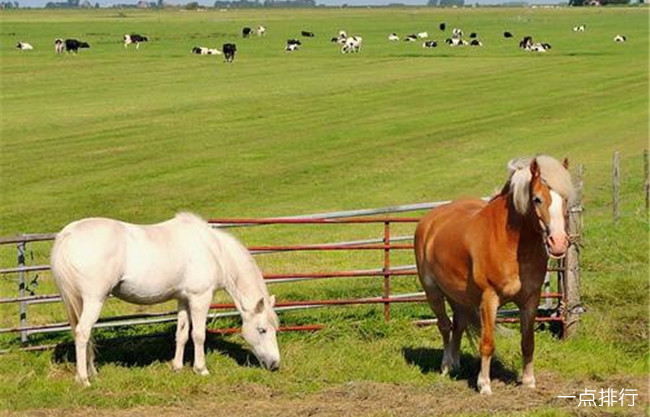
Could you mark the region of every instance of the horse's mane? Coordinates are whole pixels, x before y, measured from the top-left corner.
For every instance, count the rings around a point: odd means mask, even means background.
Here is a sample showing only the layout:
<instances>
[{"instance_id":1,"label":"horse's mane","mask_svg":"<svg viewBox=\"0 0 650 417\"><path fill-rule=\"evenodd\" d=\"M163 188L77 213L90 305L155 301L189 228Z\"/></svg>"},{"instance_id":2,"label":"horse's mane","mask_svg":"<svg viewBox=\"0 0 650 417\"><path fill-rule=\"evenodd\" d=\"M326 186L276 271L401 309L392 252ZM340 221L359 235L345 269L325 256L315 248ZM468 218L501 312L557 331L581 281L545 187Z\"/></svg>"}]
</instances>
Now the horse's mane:
<instances>
[{"instance_id":1,"label":"horse's mane","mask_svg":"<svg viewBox=\"0 0 650 417\"><path fill-rule=\"evenodd\" d=\"M213 228L203 219L198 215L188 212L181 212L176 214L174 220L198 225L209 232L203 235L207 242L213 247L215 259L222 270L226 290L231 294L235 303L249 310L253 308L258 299L257 295L251 298L250 290L246 291L241 288L244 282L254 286L254 290L263 297L270 312L269 317L273 326L278 327L279 321L270 304L270 298L260 269L248 249L236 238L225 231ZM246 279L254 276L259 279Z\"/></svg>"},{"instance_id":2,"label":"horse's mane","mask_svg":"<svg viewBox=\"0 0 650 417\"><path fill-rule=\"evenodd\" d=\"M514 159L508 162L508 169L510 176L503 188L501 194L512 194L513 202L516 209L520 214L524 214L528 212L530 199L529 190L529 185L532 178L531 172L529 168L533 158L526 157ZM559 161L547 155L538 155L534 157L539 165L541 180L549 187L571 203L574 197L574 189L570 173Z\"/></svg>"}]
</instances>

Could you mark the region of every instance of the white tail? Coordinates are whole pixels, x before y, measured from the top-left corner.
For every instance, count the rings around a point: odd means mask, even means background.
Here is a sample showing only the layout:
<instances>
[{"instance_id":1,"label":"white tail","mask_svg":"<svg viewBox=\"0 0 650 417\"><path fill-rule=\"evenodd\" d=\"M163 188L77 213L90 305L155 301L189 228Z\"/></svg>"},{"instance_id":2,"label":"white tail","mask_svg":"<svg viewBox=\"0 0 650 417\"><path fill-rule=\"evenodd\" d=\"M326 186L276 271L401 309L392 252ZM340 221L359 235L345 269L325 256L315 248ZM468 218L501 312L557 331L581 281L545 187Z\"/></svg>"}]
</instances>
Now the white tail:
<instances>
[{"instance_id":1,"label":"white tail","mask_svg":"<svg viewBox=\"0 0 650 417\"><path fill-rule=\"evenodd\" d=\"M69 235L65 230L57 235L51 254L51 268L54 280L58 288L67 311L72 333L75 337L75 330L79 321L83 306L83 301L80 293L75 283L75 278L79 273L66 256L66 251L61 249L66 245L66 240Z\"/></svg>"}]
</instances>

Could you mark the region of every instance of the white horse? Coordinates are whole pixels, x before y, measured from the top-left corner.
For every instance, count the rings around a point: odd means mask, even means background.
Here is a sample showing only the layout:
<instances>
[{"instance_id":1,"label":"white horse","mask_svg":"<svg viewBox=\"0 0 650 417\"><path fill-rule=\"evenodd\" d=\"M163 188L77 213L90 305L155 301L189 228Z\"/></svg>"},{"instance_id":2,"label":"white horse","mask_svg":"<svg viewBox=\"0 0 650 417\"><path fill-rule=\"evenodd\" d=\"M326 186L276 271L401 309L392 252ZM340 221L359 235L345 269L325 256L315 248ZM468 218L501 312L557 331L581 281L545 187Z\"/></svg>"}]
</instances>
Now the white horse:
<instances>
[{"instance_id":1,"label":"white horse","mask_svg":"<svg viewBox=\"0 0 650 417\"><path fill-rule=\"evenodd\" d=\"M273 309L275 297L268 294L262 275L250 253L237 239L222 231L213 229L204 221L191 213L180 213L169 221L152 225L135 225L106 218L88 218L68 224L56 237L51 257L53 275L66 307L75 341L77 365L77 380L85 386L89 385L88 377L97 374L93 362L94 354L90 337L92 327L97 321L104 303L110 294L129 302L139 304L154 304L173 299L178 300L178 318L175 355L172 363L175 370L182 370L184 348L189 336L190 322L194 347L194 372L203 375L209 374L205 364L204 347L207 315L215 290L224 289L230 294L242 318L242 334L263 366L271 370L279 369L280 357L276 339L278 319Z\"/></svg>"}]
</instances>

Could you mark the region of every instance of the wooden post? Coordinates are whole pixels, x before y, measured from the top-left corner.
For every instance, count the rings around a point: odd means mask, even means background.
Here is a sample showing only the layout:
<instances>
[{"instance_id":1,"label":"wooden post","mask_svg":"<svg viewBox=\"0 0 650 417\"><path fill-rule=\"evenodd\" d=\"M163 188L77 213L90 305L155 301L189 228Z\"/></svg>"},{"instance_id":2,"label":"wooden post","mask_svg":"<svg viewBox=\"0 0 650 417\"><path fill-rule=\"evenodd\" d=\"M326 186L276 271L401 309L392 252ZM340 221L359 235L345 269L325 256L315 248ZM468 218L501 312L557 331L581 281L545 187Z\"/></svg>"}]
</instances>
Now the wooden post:
<instances>
[{"instance_id":1,"label":"wooden post","mask_svg":"<svg viewBox=\"0 0 650 417\"><path fill-rule=\"evenodd\" d=\"M581 304L580 261L580 244L582 232L582 199L583 187L582 164L578 168L578 175L576 181L576 190L575 201L569 209L568 229L570 238L570 243L565 260L564 282L563 289L564 317L564 327L563 338L568 339L575 335L578 329L581 316L584 310Z\"/></svg>"},{"instance_id":2,"label":"wooden post","mask_svg":"<svg viewBox=\"0 0 650 417\"><path fill-rule=\"evenodd\" d=\"M620 217L620 206L619 208L620 200L620 155L618 151L615 151L613 159L613 190L613 215L614 221L618 221Z\"/></svg>"},{"instance_id":3,"label":"wooden post","mask_svg":"<svg viewBox=\"0 0 650 417\"><path fill-rule=\"evenodd\" d=\"M645 209L646 211L650 210L650 168L648 168L648 151L647 149L643 151L643 187L645 194Z\"/></svg>"}]
</instances>

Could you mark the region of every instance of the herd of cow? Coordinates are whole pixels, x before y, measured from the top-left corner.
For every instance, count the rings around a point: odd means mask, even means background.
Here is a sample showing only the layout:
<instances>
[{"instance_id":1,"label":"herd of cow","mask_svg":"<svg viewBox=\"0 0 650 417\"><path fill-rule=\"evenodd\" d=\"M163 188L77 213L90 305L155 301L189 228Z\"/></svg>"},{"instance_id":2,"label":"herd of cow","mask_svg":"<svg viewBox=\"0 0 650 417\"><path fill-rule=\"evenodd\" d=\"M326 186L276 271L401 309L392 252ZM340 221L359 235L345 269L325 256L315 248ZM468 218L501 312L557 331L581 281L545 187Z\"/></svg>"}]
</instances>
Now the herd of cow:
<instances>
[{"instance_id":1,"label":"herd of cow","mask_svg":"<svg viewBox=\"0 0 650 417\"><path fill-rule=\"evenodd\" d=\"M363 39L358 35L348 36L345 30L340 30L337 36L331 38L331 42L341 45L341 53L360 52ZM225 62L233 62L238 47L233 43L224 43L221 50L214 48L195 46L190 52L200 55L223 55ZM445 39L445 43L453 47L464 46L483 46L476 32L469 33L469 41L463 39L463 30L456 28L452 28L451 37ZM65 51L74 53L83 48L90 48L89 43L73 39L66 39L56 38L54 44L56 53L61 54ZM519 47L527 51L536 52L545 52L551 49L551 45L546 42L533 42L532 36L525 36L519 43ZM422 48L434 48L438 46L438 40L425 40L430 37L427 31L409 34L404 37L404 42L415 42L422 39ZM132 43L139 49L141 43L148 42L148 37L137 34L127 34L123 37L125 49ZM242 31L242 37L248 39L253 33L260 37L265 35L267 31L266 27L260 25L256 28L244 27ZM291 52L299 50L303 44L300 39L293 38L287 40L284 51ZM18 42L17 48L24 51L34 49L32 45L26 42ZM392 33L387 36L390 42L400 41L400 37L396 33ZM305 38L314 38L315 34L310 31L303 30L300 35ZM617 34L613 40L618 43L626 42L627 38L623 35ZM582 32L586 31L586 24L573 27L573 32ZM447 27L446 23L440 23L438 27L441 32L445 32ZM513 38L514 34L506 30L503 34L504 38Z\"/></svg>"}]
</instances>

